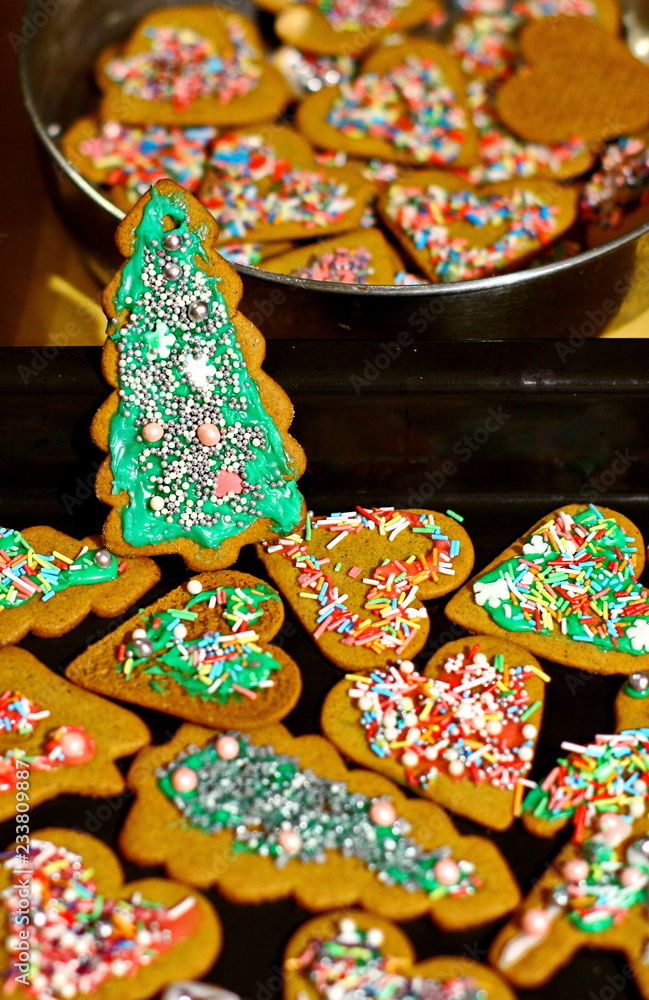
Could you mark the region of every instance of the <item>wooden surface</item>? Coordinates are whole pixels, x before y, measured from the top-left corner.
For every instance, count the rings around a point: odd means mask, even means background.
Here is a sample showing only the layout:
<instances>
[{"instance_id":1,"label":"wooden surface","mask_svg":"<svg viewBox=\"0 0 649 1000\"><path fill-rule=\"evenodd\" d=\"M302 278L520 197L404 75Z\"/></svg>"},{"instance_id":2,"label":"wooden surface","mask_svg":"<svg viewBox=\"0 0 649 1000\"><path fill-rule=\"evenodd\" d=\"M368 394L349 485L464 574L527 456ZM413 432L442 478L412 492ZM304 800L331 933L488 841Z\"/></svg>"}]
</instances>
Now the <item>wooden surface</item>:
<instances>
[{"instance_id":1,"label":"wooden surface","mask_svg":"<svg viewBox=\"0 0 649 1000\"><path fill-rule=\"evenodd\" d=\"M42 182L35 154L35 143L19 92L15 56L9 40L10 33L19 34L24 0L2 0L0 7L0 24L3 53L0 59L0 92L3 97L0 113L0 171L2 199L0 218L0 285L3 290L3 320L0 326L0 344L11 345L84 345L101 343L104 336L104 320L99 306L100 288L84 267L75 246L52 209ZM649 336L649 312L607 336L640 338Z\"/></svg>"}]
</instances>

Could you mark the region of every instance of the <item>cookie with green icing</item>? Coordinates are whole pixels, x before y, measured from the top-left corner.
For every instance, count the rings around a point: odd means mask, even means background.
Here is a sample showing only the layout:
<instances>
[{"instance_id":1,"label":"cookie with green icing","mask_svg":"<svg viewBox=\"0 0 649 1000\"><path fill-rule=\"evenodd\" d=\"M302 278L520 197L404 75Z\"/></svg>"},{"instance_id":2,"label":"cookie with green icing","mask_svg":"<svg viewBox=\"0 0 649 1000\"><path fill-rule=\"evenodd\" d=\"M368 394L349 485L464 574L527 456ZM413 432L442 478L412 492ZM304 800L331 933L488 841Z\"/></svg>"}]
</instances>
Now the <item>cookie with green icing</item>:
<instances>
[{"instance_id":1,"label":"cookie with green icing","mask_svg":"<svg viewBox=\"0 0 649 1000\"><path fill-rule=\"evenodd\" d=\"M639 580L645 561L645 546L639 530L625 515L591 504L570 504L549 513L455 594L444 610L450 619L471 631L512 639L539 656L599 674L628 674L642 669L649 660L649 603L646 590Z\"/></svg>"},{"instance_id":2,"label":"cookie with green icing","mask_svg":"<svg viewBox=\"0 0 649 1000\"><path fill-rule=\"evenodd\" d=\"M384 667L376 667L369 675L349 675L329 692L322 708L321 723L323 732L345 756L364 767L371 768L412 791L474 821L497 830L507 829L519 814L525 791L533 784L527 777L533 762L543 709L547 677L534 657L512 642L478 635L444 644L419 672L409 659Z\"/></svg>"},{"instance_id":3,"label":"cookie with green icing","mask_svg":"<svg viewBox=\"0 0 649 1000\"><path fill-rule=\"evenodd\" d=\"M114 552L126 555L177 552L195 570L225 568L236 560L241 545L280 535L301 524L304 504L296 483L306 464L302 450L288 433L293 411L286 394L260 369L264 354L263 336L237 310L242 291L240 278L214 249L219 233L210 213L172 180L157 181L120 224L116 241L126 261L105 291L104 304L110 323L102 363L105 377L114 390L95 416L92 427L93 440L108 454L97 475L96 494L112 508L104 528L105 543Z\"/></svg>"},{"instance_id":4,"label":"cookie with green icing","mask_svg":"<svg viewBox=\"0 0 649 1000\"><path fill-rule=\"evenodd\" d=\"M244 573L225 571L195 577L149 606L78 656L67 668L66 675L81 686L106 695L209 726L233 726L247 729L281 720L295 705L302 689L300 670L283 648L268 643L281 628L284 617L283 605L276 591L263 581Z\"/></svg>"},{"instance_id":5,"label":"cookie with green icing","mask_svg":"<svg viewBox=\"0 0 649 1000\"><path fill-rule=\"evenodd\" d=\"M284 1000L368 1000L377 996L394 996L420 1000L433 997L437 1000L514 1000L514 995L501 977L491 969L469 958L448 955L436 956L417 963L415 951L409 939L394 923L375 914L354 909L336 911L310 919L299 927L286 946L283 965Z\"/></svg>"},{"instance_id":6,"label":"cookie with green icing","mask_svg":"<svg viewBox=\"0 0 649 1000\"><path fill-rule=\"evenodd\" d=\"M37 526L19 530L0 526L0 646L18 642L30 632L42 638L55 638L71 630L91 613L104 618L114 617L125 611L145 594L160 578L160 571L154 561L148 558L126 559L117 557L102 547L98 538L86 538L81 541L47 526Z\"/></svg>"},{"instance_id":7,"label":"cookie with green icing","mask_svg":"<svg viewBox=\"0 0 649 1000\"><path fill-rule=\"evenodd\" d=\"M545 982L582 948L599 948L623 953L641 995L649 997L649 971L646 960L647 934L647 904L649 900L649 781L649 742L648 713L649 676L642 671L631 675L615 701L616 732L597 736L585 746L565 741L561 758L525 801L523 819L531 833L552 837L562 826L571 825L571 839L547 868L516 915L497 936L490 953L490 962L517 986L531 989Z\"/></svg>"},{"instance_id":8,"label":"cookie with green icing","mask_svg":"<svg viewBox=\"0 0 649 1000\"><path fill-rule=\"evenodd\" d=\"M513 909L520 894L500 851L486 838L461 836L443 811L432 803L406 798L390 781L364 770L348 771L334 748L320 736L293 737L280 724L243 734L184 725L168 744L139 754L127 777L136 797L120 837L121 850L130 860L143 865L162 865L175 877L199 886L215 885L226 898L242 903L264 902L293 896L302 907L315 911L354 903L401 921L428 914L440 927L456 929L493 920Z\"/></svg>"}]
</instances>

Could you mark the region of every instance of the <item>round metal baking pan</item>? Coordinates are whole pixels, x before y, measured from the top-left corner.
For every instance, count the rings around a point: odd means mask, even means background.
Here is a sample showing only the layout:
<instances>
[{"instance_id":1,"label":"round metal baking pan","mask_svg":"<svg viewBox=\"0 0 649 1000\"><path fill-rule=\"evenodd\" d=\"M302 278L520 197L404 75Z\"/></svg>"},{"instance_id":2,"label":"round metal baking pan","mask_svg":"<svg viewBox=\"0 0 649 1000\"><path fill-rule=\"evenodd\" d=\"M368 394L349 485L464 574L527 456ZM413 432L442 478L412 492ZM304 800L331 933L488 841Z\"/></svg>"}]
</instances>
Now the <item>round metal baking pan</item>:
<instances>
[{"instance_id":1,"label":"round metal baking pan","mask_svg":"<svg viewBox=\"0 0 649 1000\"><path fill-rule=\"evenodd\" d=\"M486 340L541 337L569 338L573 347L649 309L649 222L600 247L559 262L513 274L444 285L402 286L363 286L318 282L271 274L255 267L236 267L245 280L243 310L270 338L355 338L385 341L393 354L411 338ZM38 140L48 188L61 217L82 248L87 263L102 282L107 280L121 262L114 245L114 230L122 213L67 162L57 144L57 136L77 117L95 107L98 99L92 83L92 67L100 49L125 37L136 20L150 8L175 4L180 0L49 0L29 0L22 25L19 57L22 92ZM625 17L630 45L640 57L649 55L649 0L628 0ZM231 8L258 17L266 33L271 23L266 15L259 15L246 0L232 0Z\"/></svg>"}]
</instances>

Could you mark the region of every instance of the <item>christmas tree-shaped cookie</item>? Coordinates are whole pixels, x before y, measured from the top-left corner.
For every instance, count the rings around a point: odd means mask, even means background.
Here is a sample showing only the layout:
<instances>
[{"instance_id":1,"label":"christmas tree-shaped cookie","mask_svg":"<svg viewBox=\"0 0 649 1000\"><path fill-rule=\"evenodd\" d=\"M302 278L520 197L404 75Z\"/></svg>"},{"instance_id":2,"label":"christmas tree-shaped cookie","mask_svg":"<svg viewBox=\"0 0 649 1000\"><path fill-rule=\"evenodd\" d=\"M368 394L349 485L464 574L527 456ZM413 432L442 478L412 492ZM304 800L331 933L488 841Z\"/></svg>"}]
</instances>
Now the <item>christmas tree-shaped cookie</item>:
<instances>
[{"instance_id":1,"label":"christmas tree-shaped cookie","mask_svg":"<svg viewBox=\"0 0 649 1000\"><path fill-rule=\"evenodd\" d=\"M233 564L243 544L286 534L301 523L304 503L295 483L304 468L304 453L288 433L293 408L283 391L261 369L265 345L260 332L236 310L241 296L241 280L214 249L219 232L210 214L187 192L170 180L161 180L148 191L118 227L117 244L126 261L105 292L104 307L110 321L103 359L104 376L115 389L93 421L93 439L108 455L97 476L97 496L112 507L103 532L109 549L124 555L178 552L193 569L215 569Z\"/></svg>"},{"instance_id":2,"label":"christmas tree-shaped cookie","mask_svg":"<svg viewBox=\"0 0 649 1000\"><path fill-rule=\"evenodd\" d=\"M638 578L644 567L644 543L638 528L624 516L601 506L570 504L549 513L456 593L445 609L448 617L470 631L511 638L535 654L563 664L602 674L630 674L649 663L649 594Z\"/></svg>"},{"instance_id":3,"label":"christmas tree-shaped cookie","mask_svg":"<svg viewBox=\"0 0 649 1000\"><path fill-rule=\"evenodd\" d=\"M566 751L549 774L525 800L523 819L531 832L550 837L566 824L572 824L572 839L549 865L524 902L518 914L501 930L490 951L490 962L517 986L530 989L547 981L582 948L598 948L622 952L629 962L628 978L634 978L642 996L649 997L649 966L647 959L649 884L649 727L649 674L637 671L629 677L615 702L616 732L597 735L592 742L583 746L569 742L561 746Z\"/></svg>"}]
</instances>

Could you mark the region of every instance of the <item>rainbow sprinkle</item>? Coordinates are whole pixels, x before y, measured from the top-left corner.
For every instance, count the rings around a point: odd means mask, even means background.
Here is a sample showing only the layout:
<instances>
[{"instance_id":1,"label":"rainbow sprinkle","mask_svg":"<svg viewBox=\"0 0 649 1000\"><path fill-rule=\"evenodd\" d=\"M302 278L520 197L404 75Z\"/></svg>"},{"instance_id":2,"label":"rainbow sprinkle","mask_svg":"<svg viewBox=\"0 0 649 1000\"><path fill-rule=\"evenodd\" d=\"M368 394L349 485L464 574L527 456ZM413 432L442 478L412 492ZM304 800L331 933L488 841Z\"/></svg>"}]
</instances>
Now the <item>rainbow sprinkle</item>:
<instances>
[{"instance_id":1,"label":"rainbow sprinkle","mask_svg":"<svg viewBox=\"0 0 649 1000\"><path fill-rule=\"evenodd\" d=\"M584 187L580 204L581 216L585 221L592 222L611 228L618 226L624 214L624 210L638 202L645 203L649 195L649 146L646 141L636 137L626 136L608 144L602 156L599 169L595 172Z\"/></svg>"},{"instance_id":2,"label":"rainbow sprinkle","mask_svg":"<svg viewBox=\"0 0 649 1000\"><path fill-rule=\"evenodd\" d=\"M369 278L374 272L372 265L372 254L365 246L352 249L342 246L330 251L326 251L320 254L316 252L308 263L290 272L292 276L321 281L330 281L351 284L367 284Z\"/></svg>"},{"instance_id":3,"label":"rainbow sprinkle","mask_svg":"<svg viewBox=\"0 0 649 1000\"><path fill-rule=\"evenodd\" d=\"M383 29L390 26L396 19L401 9L409 4L411 0L306 0L307 4L319 10L330 23L335 31L355 31L366 27Z\"/></svg>"}]
</instances>

